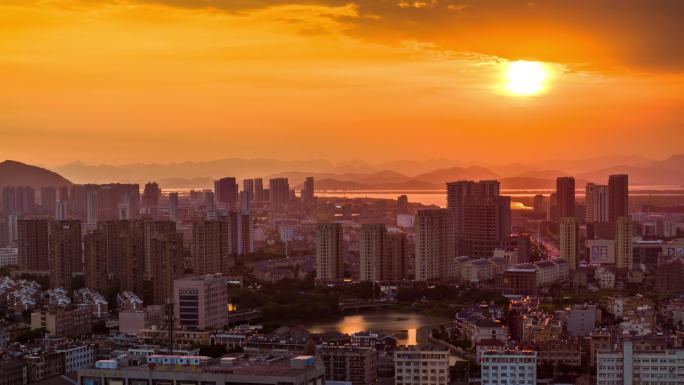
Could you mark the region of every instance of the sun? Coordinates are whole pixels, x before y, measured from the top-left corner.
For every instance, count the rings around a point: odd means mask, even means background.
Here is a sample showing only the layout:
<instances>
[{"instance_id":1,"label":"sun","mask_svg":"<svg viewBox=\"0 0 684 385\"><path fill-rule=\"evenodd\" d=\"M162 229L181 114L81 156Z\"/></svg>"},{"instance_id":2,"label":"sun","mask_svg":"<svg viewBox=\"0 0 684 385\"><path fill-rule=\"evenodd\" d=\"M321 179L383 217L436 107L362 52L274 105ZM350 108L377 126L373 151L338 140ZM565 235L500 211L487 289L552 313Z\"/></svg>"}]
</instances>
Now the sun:
<instances>
[{"instance_id":1,"label":"sun","mask_svg":"<svg viewBox=\"0 0 684 385\"><path fill-rule=\"evenodd\" d=\"M510 92L516 95L525 96L538 94L544 90L548 74L546 69L542 63L530 61L516 61L508 64L506 75L508 81L507 88Z\"/></svg>"}]
</instances>

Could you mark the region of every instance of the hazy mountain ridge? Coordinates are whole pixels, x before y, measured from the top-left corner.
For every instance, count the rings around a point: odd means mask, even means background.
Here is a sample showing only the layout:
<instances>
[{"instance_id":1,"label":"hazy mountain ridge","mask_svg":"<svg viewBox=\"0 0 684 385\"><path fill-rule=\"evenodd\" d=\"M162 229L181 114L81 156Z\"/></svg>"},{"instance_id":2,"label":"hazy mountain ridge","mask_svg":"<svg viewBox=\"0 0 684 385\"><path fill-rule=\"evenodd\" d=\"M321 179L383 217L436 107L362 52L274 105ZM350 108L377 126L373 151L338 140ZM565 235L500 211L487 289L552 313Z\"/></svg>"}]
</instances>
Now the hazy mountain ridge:
<instances>
[{"instance_id":1,"label":"hazy mountain ridge","mask_svg":"<svg viewBox=\"0 0 684 385\"><path fill-rule=\"evenodd\" d=\"M39 167L11 160L6 160L0 163L0 188L6 186L30 186L35 188L46 187L53 187L68 186L72 184L71 182L55 172Z\"/></svg>"},{"instance_id":2,"label":"hazy mountain ridge","mask_svg":"<svg viewBox=\"0 0 684 385\"><path fill-rule=\"evenodd\" d=\"M590 160L558 161L574 169L587 164L592 166L575 172L569 172L551 162L544 162L543 167L514 163L499 166L471 164L465 167L453 165L455 161L444 161L443 166L417 173L386 167L392 165L398 167L402 165L412 171L421 170L428 166L439 165L441 160L416 161L402 160L374 165L366 161L354 160L336 163L326 160L306 160L284 161L273 159L253 159L229 158L211 161L160 163L141 163L121 165L91 165L81 162L75 162L58 167L54 170L77 183L99 183L116 182L141 184L155 180L164 188L178 189L189 188L210 188L214 179L226 176L234 176L240 181L245 178L263 177L267 187L267 179L274 177L287 177L294 188L299 188L307 176L314 176L318 189L351 190L402 190L443 189L446 182L460 180L499 179L505 189L554 188L556 176L574 175L579 189L588 181L599 183L607 183L608 174L629 173L631 185L684 185L684 155L675 155L660 161L634 156L613 156L604 156ZM0 176L0 185L7 184L8 177ZM10 164L19 162L6 161L2 165ZM622 164L616 161L629 161ZM35 167L46 172L50 171Z\"/></svg>"}]
</instances>

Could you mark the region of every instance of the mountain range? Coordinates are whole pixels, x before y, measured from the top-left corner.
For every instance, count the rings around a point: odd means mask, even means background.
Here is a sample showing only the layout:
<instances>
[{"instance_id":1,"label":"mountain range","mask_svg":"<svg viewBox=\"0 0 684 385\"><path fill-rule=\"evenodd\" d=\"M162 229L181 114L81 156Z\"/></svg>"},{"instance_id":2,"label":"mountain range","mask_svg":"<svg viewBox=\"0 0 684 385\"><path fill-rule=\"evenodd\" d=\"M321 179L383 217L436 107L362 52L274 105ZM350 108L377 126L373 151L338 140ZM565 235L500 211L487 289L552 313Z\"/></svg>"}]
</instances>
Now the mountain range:
<instances>
[{"instance_id":1,"label":"mountain range","mask_svg":"<svg viewBox=\"0 0 684 385\"><path fill-rule=\"evenodd\" d=\"M267 179L275 177L287 177L295 188L299 188L306 176L314 176L317 189L334 190L422 190L443 189L446 182L460 180L499 179L504 189L541 189L554 188L556 176L574 175L578 188L588 182L606 183L609 175L619 173L629 173L631 185L684 185L684 154L672 156L663 160L652 160L636 156L606 156L582 160L545 162L543 167L518 163L499 165L486 164L474 165L463 165L453 161L441 160L415 161L408 160L373 164L359 160L334 163L327 160L284 161L275 159L253 159L231 158L209 161L162 163L140 163L120 165L92 165L81 162L75 162L54 168L55 172L14 161L0 162L0 186L11 184L21 184L37 186L60 185L75 183L144 183L155 180L164 188L178 189L187 188L210 188L214 179L226 176L234 176L238 179L261 177Z\"/></svg>"}]
</instances>

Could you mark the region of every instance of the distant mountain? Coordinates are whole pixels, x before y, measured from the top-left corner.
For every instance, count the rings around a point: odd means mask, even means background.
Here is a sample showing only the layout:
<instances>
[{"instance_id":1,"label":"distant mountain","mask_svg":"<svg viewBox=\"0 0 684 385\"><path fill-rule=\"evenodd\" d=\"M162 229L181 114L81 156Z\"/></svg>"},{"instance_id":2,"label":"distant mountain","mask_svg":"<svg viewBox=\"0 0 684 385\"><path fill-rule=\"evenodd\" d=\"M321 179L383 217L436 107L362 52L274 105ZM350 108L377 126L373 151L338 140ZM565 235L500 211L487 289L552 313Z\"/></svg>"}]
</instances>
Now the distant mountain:
<instances>
[{"instance_id":1,"label":"distant mountain","mask_svg":"<svg viewBox=\"0 0 684 385\"><path fill-rule=\"evenodd\" d=\"M486 168L475 166L471 166L467 168L454 167L446 169L441 169L415 176L414 179L429 183L430 184L443 187L448 182L464 180L496 179L500 177L497 174Z\"/></svg>"},{"instance_id":2,"label":"distant mountain","mask_svg":"<svg viewBox=\"0 0 684 385\"><path fill-rule=\"evenodd\" d=\"M684 185L684 166L677 168L668 168L655 166L645 167L624 166L615 166L585 173L578 174L576 177L588 180L597 183L607 183L609 175L616 174L629 174L629 185L675 185L679 186Z\"/></svg>"},{"instance_id":3,"label":"distant mountain","mask_svg":"<svg viewBox=\"0 0 684 385\"><path fill-rule=\"evenodd\" d=\"M428 183L415 180L411 180L403 182L393 183L389 183L371 184L345 180L326 179L316 180L316 189L319 190L394 190L398 191L407 190L432 190L440 187Z\"/></svg>"},{"instance_id":4,"label":"distant mountain","mask_svg":"<svg viewBox=\"0 0 684 385\"><path fill-rule=\"evenodd\" d=\"M655 166L664 168L676 171L684 170L684 154L680 154L678 155L674 155L664 160L657 162Z\"/></svg>"},{"instance_id":5,"label":"distant mountain","mask_svg":"<svg viewBox=\"0 0 684 385\"><path fill-rule=\"evenodd\" d=\"M204 189L213 188L214 179L205 177L199 177L197 178L166 178L160 179L156 181L162 189Z\"/></svg>"},{"instance_id":6,"label":"distant mountain","mask_svg":"<svg viewBox=\"0 0 684 385\"><path fill-rule=\"evenodd\" d=\"M538 168L528 165L519 163L510 163L512 164L498 165L487 165L486 167L495 173L503 177L511 177L520 176L524 174L538 170Z\"/></svg>"},{"instance_id":7,"label":"distant mountain","mask_svg":"<svg viewBox=\"0 0 684 385\"><path fill-rule=\"evenodd\" d=\"M309 170L313 172L326 172L334 165L326 160L285 161L274 159L251 159L229 158L211 161L185 162L160 164L154 163L139 163L120 165L92 165L81 162L75 162L56 168L56 171L77 183L100 183L117 182L140 183L168 178L182 178L186 179L203 178L211 178L215 179L228 176L233 176L239 179L256 177L260 177L284 170Z\"/></svg>"},{"instance_id":8,"label":"distant mountain","mask_svg":"<svg viewBox=\"0 0 684 385\"><path fill-rule=\"evenodd\" d=\"M512 163L501 165L474 165L467 167L456 166L457 161L434 159L424 161L400 160L373 164L362 160L335 162L320 159L287 161L272 159L253 159L231 158L209 161L166 163L139 163L120 165L93 165L77 162L58 167L54 170L75 183L98 183L117 182L142 184L149 181L156 181L164 188L207 188L212 186L212 181L220 177L233 176L239 180L256 177L264 178L265 187L269 178L278 176L289 178L291 187L299 189L306 176L313 176L319 189L443 189L446 182L464 180L500 179L504 188L515 189L554 188L556 177L570 175L575 177L578 188L582 188L585 182L606 183L608 175L618 173L629 173L631 185L659 184L684 185L684 155L675 155L660 161L632 155L607 155L583 160L566 160L543 162L543 168L519 163Z\"/></svg>"},{"instance_id":9,"label":"distant mountain","mask_svg":"<svg viewBox=\"0 0 684 385\"><path fill-rule=\"evenodd\" d=\"M384 162L375 165L377 168L383 170L395 170L407 175L411 175L413 176L430 172L439 169L461 166L459 163L451 160L441 159L430 159L424 161L408 160L404 160Z\"/></svg>"},{"instance_id":10,"label":"distant mountain","mask_svg":"<svg viewBox=\"0 0 684 385\"><path fill-rule=\"evenodd\" d=\"M554 160L543 162L557 169L565 170L567 173L572 174L584 173L601 168L607 168L621 165L635 167L646 167L654 165L658 161L637 155L605 155L592 158L576 160Z\"/></svg>"},{"instance_id":11,"label":"distant mountain","mask_svg":"<svg viewBox=\"0 0 684 385\"><path fill-rule=\"evenodd\" d=\"M365 161L361 160L353 160L349 161L346 161L330 165L326 170L327 172L334 173L369 173L377 171L377 167L374 166Z\"/></svg>"},{"instance_id":12,"label":"distant mountain","mask_svg":"<svg viewBox=\"0 0 684 385\"><path fill-rule=\"evenodd\" d=\"M501 178L501 189L552 189L556 187L555 185L556 183L555 179L540 178L530 177L510 177L506 178Z\"/></svg>"},{"instance_id":13,"label":"distant mountain","mask_svg":"<svg viewBox=\"0 0 684 385\"><path fill-rule=\"evenodd\" d=\"M42 168L11 160L7 160L0 163L0 187L9 186L30 186L35 188L46 187L53 187L68 186L72 184L71 182L55 172Z\"/></svg>"},{"instance_id":14,"label":"distant mountain","mask_svg":"<svg viewBox=\"0 0 684 385\"><path fill-rule=\"evenodd\" d=\"M522 178L548 179L554 180L554 184L556 178L560 176L569 176L569 174L563 171L557 170L539 170L535 171L531 171L520 174L515 177Z\"/></svg>"}]
</instances>

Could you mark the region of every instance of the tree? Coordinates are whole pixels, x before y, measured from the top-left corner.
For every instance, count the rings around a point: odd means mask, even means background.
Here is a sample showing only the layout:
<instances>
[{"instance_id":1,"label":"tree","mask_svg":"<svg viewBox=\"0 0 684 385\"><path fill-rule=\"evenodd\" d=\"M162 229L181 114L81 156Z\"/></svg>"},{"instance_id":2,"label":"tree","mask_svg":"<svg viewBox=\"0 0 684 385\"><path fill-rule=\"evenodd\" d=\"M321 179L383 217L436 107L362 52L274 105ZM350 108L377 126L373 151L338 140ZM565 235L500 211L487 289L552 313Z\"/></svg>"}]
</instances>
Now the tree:
<instances>
[{"instance_id":1,"label":"tree","mask_svg":"<svg viewBox=\"0 0 684 385\"><path fill-rule=\"evenodd\" d=\"M199 345L199 351L200 355L215 358L223 357L227 352L226 345Z\"/></svg>"}]
</instances>

